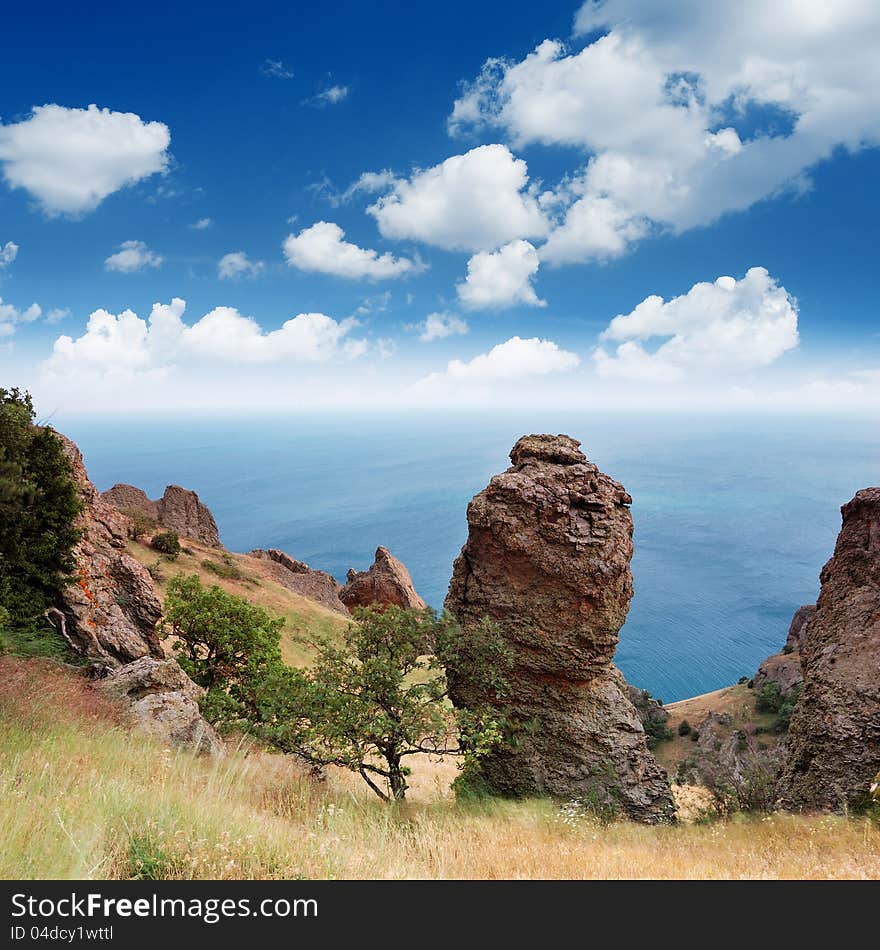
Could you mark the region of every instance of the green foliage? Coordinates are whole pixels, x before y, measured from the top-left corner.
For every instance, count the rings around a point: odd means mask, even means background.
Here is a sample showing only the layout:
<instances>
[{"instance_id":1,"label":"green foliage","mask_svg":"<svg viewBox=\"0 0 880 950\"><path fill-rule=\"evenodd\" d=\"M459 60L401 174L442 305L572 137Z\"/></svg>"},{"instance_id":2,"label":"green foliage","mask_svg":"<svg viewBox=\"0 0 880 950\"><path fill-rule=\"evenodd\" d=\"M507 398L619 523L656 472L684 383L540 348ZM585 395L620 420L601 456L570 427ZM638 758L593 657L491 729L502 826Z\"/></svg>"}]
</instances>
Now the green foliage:
<instances>
[{"instance_id":1,"label":"green foliage","mask_svg":"<svg viewBox=\"0 0 880 950\"><path fill-rule=\"evenodd\" d=\"M794 652L794 647L792 643L786 642L782 649L782 653L787 655Z\"/></svg>"},{"instance_id":2,"label":"green foliage","mask_svg":"<svg viewBox=\"0 0 880 950\"><path fill-rule=\"evenodd\" d=\"M52 638L41 616L54 602L74 569L72 550L79 537L75 522L82 506L69 461L55 432L35 425L33 404L29 395L18 390L0 388L0 605L6 612L7 642L26 632L27 639Z\"/></svg>"},{"instance_id":3,"label":"green foliage","mask_svg":"<svg viewBox=\"0 0 880 950\"><path fill-rule=\"evenodd\" d=\"M737 680L737 685L746 685L749 683L749 679L751 679L747 676L742 676Z\"/></svg>"},{"instance_id":4,"label":"green foliage","mask_svg":"<svg viewBox=\"0 0 880 950\"><path fill-rule=\"evenodd\" d=\"M773 725L774 731L778 733L784 733L788 731L790 724L792 715L801 690L801 684L797 684L791 691L787 697L782 698L776 719Z\"/></svg>"},{"instance_id":5,"label":"green foliage","mask_svg":"<svg viewBox=\"0 0 880 950\"><path fill-rule=\"evenodd\" d=\"M783 701L780 688L778 684L774 682L767 682L760 687L757 692L755 698L755 708L757 712L764 713L778 713Z\"/></svg>"},{"instance_id":6,"label":"green foliage","mask_svg":"<svg viewBox=\"0 0 880 950\"><path fill-rule=\"evenodd\" d=\"M679 723L678 730L678 735L683 737L688 735L691 733L692 729L689 723L685 718Z\"/></svg>"},{"instance_id":7,"label":"green foliage","mask_svg":"<svg viewBox=\"0 0 880 950\"><path fill-rule=\"evenodd\" d=\"M172 530L155 534L150 543L153 549L173 559L179 556L181 552L181 547L178 533Z\"/></svg>"},{"instance_id":8,"label":"green foliage","mask_svg":"<svg viewBox=\"0 0 880 950\"><path fill-rule=\"evenodd\" d=\"M125 508L120 510L128 519L130 523L129 533L133 540L138 540L145 537L153 532L157 526L156 520L138 508Z\"/></svg>"},{"instance_id":9,"label":"green foliage","mask_svg":"<svg viewBox=\"0 0 880 950\"><path fill-rule=\"evenodd\" d=\"M220 561L210 559L206 559L201 562L202 568L224 579L252 581L236 564L233 559L224 559Z\"/></svg>"}]
</instances>

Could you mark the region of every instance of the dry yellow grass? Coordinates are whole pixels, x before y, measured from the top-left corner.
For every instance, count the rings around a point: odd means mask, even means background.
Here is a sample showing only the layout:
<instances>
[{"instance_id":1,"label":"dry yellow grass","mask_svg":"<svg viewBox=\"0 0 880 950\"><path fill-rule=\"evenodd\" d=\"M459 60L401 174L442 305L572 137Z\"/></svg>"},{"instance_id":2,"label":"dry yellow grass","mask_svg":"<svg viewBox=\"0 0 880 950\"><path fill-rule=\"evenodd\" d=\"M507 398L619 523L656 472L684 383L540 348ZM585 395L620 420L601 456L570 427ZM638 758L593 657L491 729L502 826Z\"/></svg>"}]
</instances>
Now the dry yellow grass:
<instances>
[{"instance_id":1,"label":"dry yellow grass","mask_svg":"<svg viewBox=\"0 0 880 950\"><path fill-rule=\"evenodd\" d=\"M866 820L824 816L785 816L666 827L645 827L623 822L604 825L577 809L541 802L455 803L447 789L455 768L444 762L416 764L411 802L400 808L384 807L352 774L333 772L323 784L312 781L288 758L238 746L223 760L198 759L131 736L79 677L43 663L8 659L0 660L0 856L0 878L111 878L138 875L180 878L856 878L880 876L880 828Z\"/></svg>"},{"instance_id":2,"label":"dry yellow grass","mask_svg":"<svg viewBox=\"0 0 880 950\"><path fill-rule=\"evenodd\" d=\"M178 573L197 574L205 586L216 584L228 592L243 597L267 610L272 615L286 619L282 634L282 650L285 660L295 666L307 665L309 661L308 652L294 639L303 635L337 637L342 635L350 622L347 618L287 589L274 580L266 563L242 554L226 553L243 575L242 579L220 577L203 566L204 561L220 562L220 552L190 539L183 539L184 552L174 561L167 560L150 548L136 542L129 542L128 551L147 567L158 567L159 573L156 585L164 600L168 581Z\"/></svg>"}]
</instances>

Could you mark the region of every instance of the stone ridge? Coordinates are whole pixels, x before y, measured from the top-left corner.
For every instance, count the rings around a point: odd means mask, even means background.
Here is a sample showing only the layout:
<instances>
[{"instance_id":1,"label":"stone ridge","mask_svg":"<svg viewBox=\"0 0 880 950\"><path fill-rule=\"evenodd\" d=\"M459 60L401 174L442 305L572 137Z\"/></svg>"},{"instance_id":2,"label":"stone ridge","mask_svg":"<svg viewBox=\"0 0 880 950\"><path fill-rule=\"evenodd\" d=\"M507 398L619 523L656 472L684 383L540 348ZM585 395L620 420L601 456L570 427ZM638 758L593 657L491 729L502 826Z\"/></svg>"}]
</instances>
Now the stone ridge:
<instances>
[{"instance_id":1,"label":"stone ridge","mask_svg":"<svg viewBox=\"0 0 880 950\"><path fill-rule=\"evenodd\" d=\"M367 571L359 572L350 569L347 576L347 582L342 588L339 595L341 601L350 610L356 607L374 604L381 604L409 609L423 609L428 606L415 590L411 575L403 563L393 556L387 548L381 546L376 549L374 562Z\"/></svg>"},{"instance_id":2,"label":"stone ridge","mask_svg":"<svg viewBox=\"0 0 880 950\"><path fill-rule=\"evenodd\" d=\"M118 483L102 494L102 499L124 513L139 513L166 529L176 531L179 535L193 539L214 547L222 547L217 526L210 509L201 502L197 493L177 485L167 486L161 499L152 500L139 488L123 483Z\"/></svg>"}]
</instances>

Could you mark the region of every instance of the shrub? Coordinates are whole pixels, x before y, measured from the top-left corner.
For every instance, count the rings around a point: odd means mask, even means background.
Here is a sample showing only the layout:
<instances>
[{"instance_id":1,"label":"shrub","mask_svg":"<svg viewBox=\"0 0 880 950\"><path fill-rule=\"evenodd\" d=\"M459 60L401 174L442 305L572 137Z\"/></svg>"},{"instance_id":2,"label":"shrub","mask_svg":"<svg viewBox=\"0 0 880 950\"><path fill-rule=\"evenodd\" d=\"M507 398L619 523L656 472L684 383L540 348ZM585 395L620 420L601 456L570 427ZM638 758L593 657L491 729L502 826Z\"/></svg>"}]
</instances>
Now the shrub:
<instances>
[{"instance_id":1,"label":"shrub","mask_svg":"<svg viewBox=\"0 0 880 950\"><path fill-rule=\"evenodd\" d=\"M224 579L243 580L249 579L245 573L231 560L217 561L209 559L205 559L201 563L202 568Z\"/></svg>"},{"instance_id":2,"label":"shrub","mask_svg":"<svg viewBox=\"0 0 880 950\"><path fill-rule=\"evenodd\" d=\"M678 735L683 737L689 735L692 731L691 727L689 723L685 718L679 723L678 730Z\"/></svg>"},{"instance_id":3,"label":"shrub","mask_svg":"<svg viewBox=\"0 0 880 950\"><path fill-rule=\"evenodd\" d=\"M699 730L693 729L691 732L691 741L696 742L700 739L700 734Z\"/></svg>"},{"instance_id":4,"label":"shrub","mask_svg":"<svg viewBox=\"0 0 880 950\"><path fill-rule=\"evenodd\" d=\"M155 550L173 559L177 558L181 552L181 547L178 533L174 531L170 530L154 535L151 540L151 547Z\"/></svg>"},{"instance_id":5,"label":"shrub","mask_svg":"<svg viewBox=\"0 0 880 950\"><path fill-rule=\"evenodd\" d=\"M788 655L794 652L794 647L791 643L787 642L782 649L782 653Z\"/></svg>"},{"instance_id":6,"label":"shrub","mask_svg":"<svg viewBox=\"0 0 880 950\"><path fill-rule=\"evenodd\" d=\"M157 521L140 509L136 508L124 508L120 511L129 519L129 534L132 539L138 540L152 533L157 527Z\"/></svg>"},{"instance_id":7,"label":"shrub","mask_svg":"<svg viewBox=\"0 0 880 950\"><path fill-rule=\"evenodd\" d=\"M762 685L756 693L755 702L755 708L757 712L764 713L778 713L783 702L783 699L779 685L774 682L769 682Z\"/></svg>"},{"instance_id":8,"label":"shrub","mask_svg":"<svg viewBox=\"0 0 880 950\"><path fill-rule=\"evenodd\" d=\"M0 389L0 605L7 613L7 639L14 639L12 633L27 631L26 638L54 640L42 618L44 611L53 604L74 570L73 549L79 537L76 519L83 507L69 461L64 453L62 442L52 430L37 426L31 396L16 389Z\"/></svg>"},{"instance_id":9,"label":"shrub","mask_svg":"<svg viewBox=\"0 0 880 950\"><path fill-rule=\"evenodd\" d=\"M748 684L749 680L749 676L742 676L737 680L737 685L744 685Z\"/></svg>"}]
</instances>

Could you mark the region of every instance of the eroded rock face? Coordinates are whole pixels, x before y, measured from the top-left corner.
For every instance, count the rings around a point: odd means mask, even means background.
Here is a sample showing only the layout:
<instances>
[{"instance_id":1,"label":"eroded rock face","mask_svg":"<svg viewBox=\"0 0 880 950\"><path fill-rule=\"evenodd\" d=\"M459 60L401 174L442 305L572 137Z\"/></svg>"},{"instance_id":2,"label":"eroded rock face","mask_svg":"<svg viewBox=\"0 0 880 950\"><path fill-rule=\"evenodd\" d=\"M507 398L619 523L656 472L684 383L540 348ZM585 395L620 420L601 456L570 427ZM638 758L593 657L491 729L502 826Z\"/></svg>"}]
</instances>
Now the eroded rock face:
<instances>
[{"instance_id":1,"label":"eroded rock face","mask_svg":"<svg viewBox=\"0 0 880 950\"><path fill-rule=\"evenodd\" d=\"M801 653L804 681L789 730L787 763L779 786L783 804L796 808L840 808L865 800L873 777L880 768L880 486L859 491L842 509L842 525L833 556L820 573L821 589L814 615L809 620Z\"/></svg>"},{"instance_id":2,"label":"eroded rock face","mask_svg":"<svg viewBox=\"0 0 880 950\"><path fill-rule=\"evenodd\" d=\"M61 609L65 620L52 613L52 622L61 627L74 648L89 658L115 666L146 656L164 657L155 627L163 609L147 569L125 551L128 521L115 507L104 501L88 478L79 449L71 440L59 435L72 466L74 477L84 503L84 509L78 521L82 536L74 551L76 569L74 582L65 589Z\"/></svg>"},{"instance_id":3,"label":"eroded rock face","mask_svg":"<svg viewBox=\"0 0 880 950\"><path fill-rule=\"evenodd\" d=\"M384 547L379 546L376 551L374 562L366 572L349 571L346 584L342 588L338 596L348 609L373 604L395 605L407 609L423 609L427 606L424 600L416 592L408 569Z\"/></svg>"},{"instance_id":4,"label":"eroded rock face","mask_svg":"<svg viewBox=\"0 0 880 950\"><path fill-rule=\"evenodd\" d=\"M254 549L248 555L270 563L273 577L286 588L320 604L328 609L347 616L349 612L340 599L341 586L335 578L325 572L313 569L306 564L277 549Z\"/></svg>"},{"instance_id":5,"label":"eroded rock face","mask_svg":"<svg viewBox=\"0 0 880 950\"><path fill-rule=\"evenodd\" d=\"M101 495L102 499L122 512L128 513L137 512L154 521L163 528L175 531L181 536L190 538L215 547L221 547L217 525L209 508L201 502L197 493L175 485L167 486L161 500L151 500L141 489L119 482Z\"/></svg>"},{"instance_id":6,"label":"eroded rock face","mask_svg":"<svg viewBox=\"0 0 880 950\"><path fill-rule=\"evenodd\" d=\"M511 452L512 467L493 478L468 506L469 538L456 560L446 605L466 631L487 617L496 623L514 655L515 667L511 677L512 706L519 719L533 726L520 732L517 745L500 747L482 761L482 774L490 790L508 796L548 795L567 799L586 798L613 804L632 818L649 822L668 820L674 812L667 776L647 749L645 733L622 676L611 662L632 594L630 562L633 551L630 497L623 487L585 459L577 441L567 436L533 435L520 439ZM449 670L453 702L463 707L493 702L481 682L468 682Z\"/></svg>"},{"instance_id":7,"label":"eroded rock face","mask_svg":"<svg viewBox=\"0 0 880 950\"><path fill-rule=\"evenodd\" d=\"M140 730L166 743L203 754L222 754L223 746L215 731L202 717L199 710L199 700L202 690L184 672L175 660L144 657L113 671L97 684L99 688L127 700L129 715Z\"/></svg>"},{"instance_id":8,"label":"eroded rock face","mask_svg":"<svg viewBox=\"0 0 880 950\"><path fill-rule=\"evenodd\" d=\"M815 605L806 605L797 609L791 621L784 648L781 652L772 655L763 661L753 679L753 688L758 689L768 683L776 683L782 696L789 696L803 681L803 677L800 653L806 633L807 625L816 610Z\"/></svg>"},{"instance_id":9,"label":"eroded rock face","mask_svg":"<svg viewBox=\"0 0 880 950\"><path fill-rule=\"evenodd\" d=\"M94 661L94 668L107 676L99 682L131 703L130 713L138 727L170 743L205 752L218 752L222 746L213 729L199 714L198 699L201 690L186 675L175 659L166 659L156 628L163 609L148 571L124 549L129 528L128 519L102 498L88 478L78 446L59 434L85 507L78 520L82 535L73 552L76 566L74 580L64 589L58 608L48 611L48 619L63 633L73 649Z\"/></svg>"}]
</instances>

